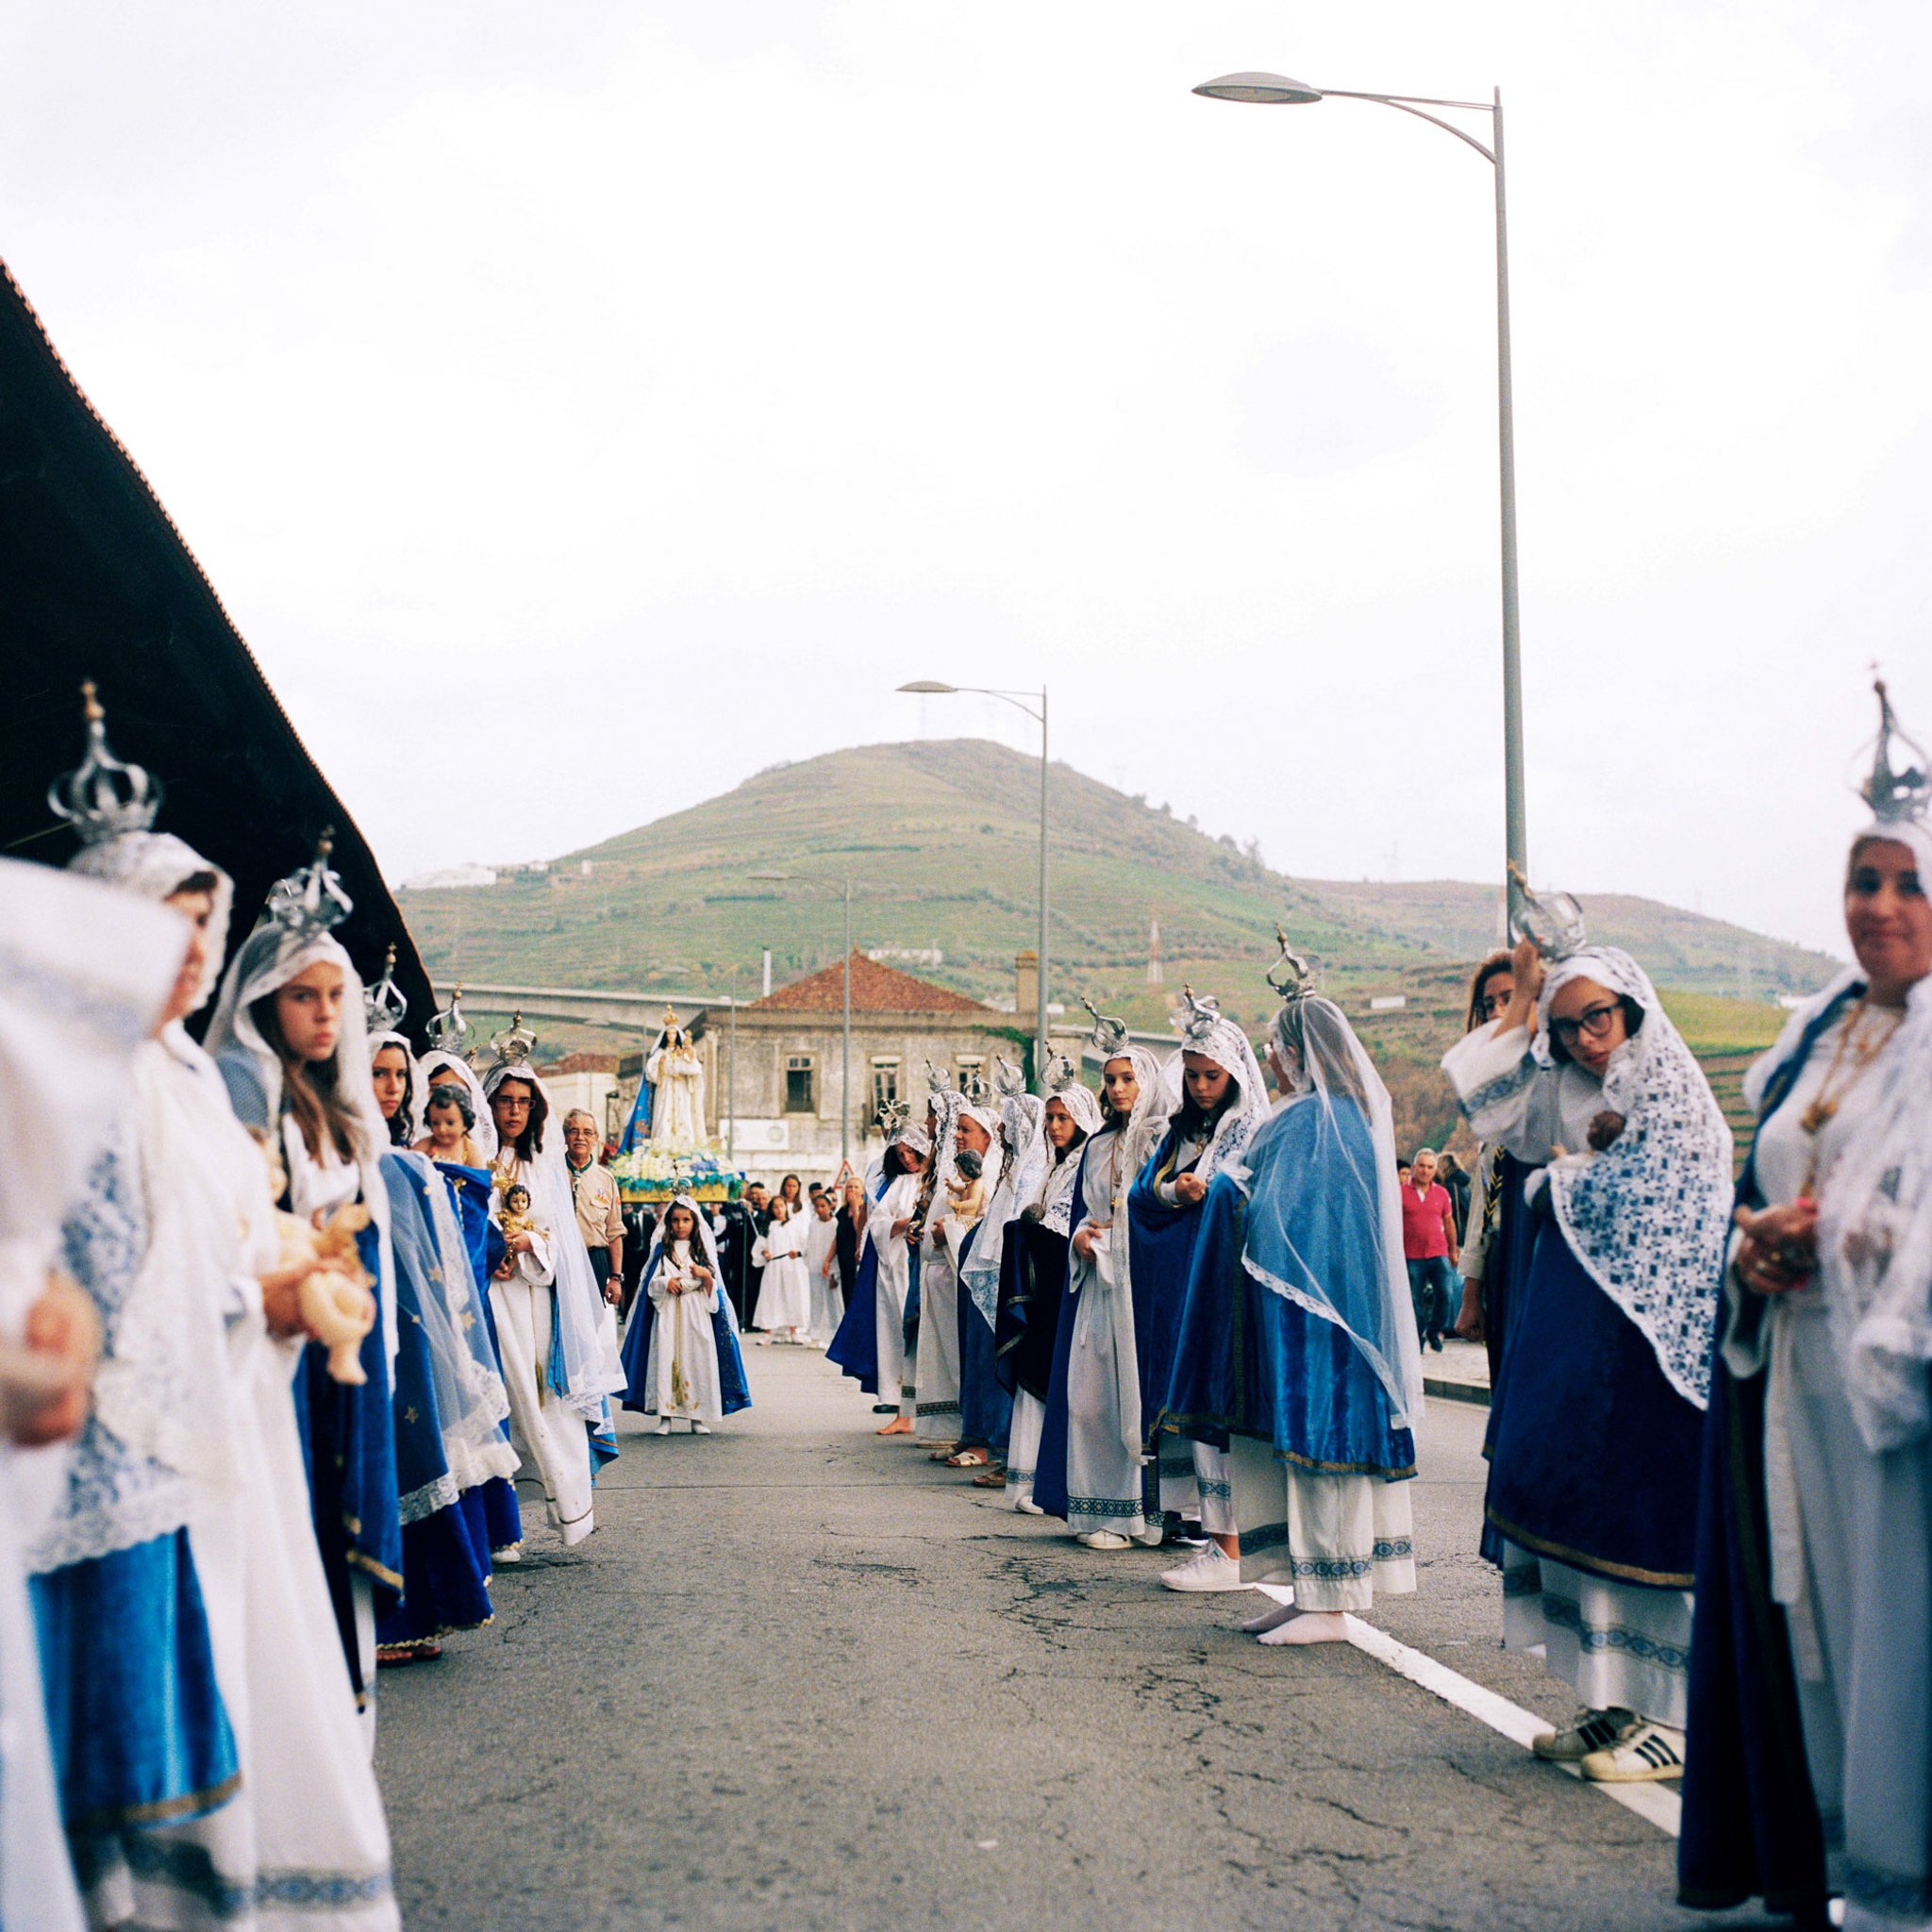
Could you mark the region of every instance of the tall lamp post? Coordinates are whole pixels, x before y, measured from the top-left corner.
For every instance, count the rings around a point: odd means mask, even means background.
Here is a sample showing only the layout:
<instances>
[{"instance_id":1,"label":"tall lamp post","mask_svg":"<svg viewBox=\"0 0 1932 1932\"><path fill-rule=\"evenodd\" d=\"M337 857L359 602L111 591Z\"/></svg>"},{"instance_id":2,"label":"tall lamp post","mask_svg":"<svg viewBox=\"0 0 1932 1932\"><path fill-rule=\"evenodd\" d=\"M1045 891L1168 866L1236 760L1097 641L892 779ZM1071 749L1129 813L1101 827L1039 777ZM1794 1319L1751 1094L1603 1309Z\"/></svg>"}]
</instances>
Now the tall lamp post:
<instances>
[{"instance_id":1,"label":"tall lamp post","mask_svg":"<svg viewBox=\"0 0 1932 1932\"><path fill-rule=\"evenodd\" d=\"M948 694L975 694L995 696L1020 709L1040 724L1041 732L1039 881L1039 929L1037 952L1037 1017L1034 1082L1036 1089L1044 1092L1049 1048L1048 978L1048 692L1043 685L1038 691L958 686L941 681L919 680L898 686L899 692L924 695ZM1037 711L1025 699L1038 697Z\"/></svg>"},{"instance_id":2,"label":"tall lamp post","mask_svg":"<svg viewBox=\"0 0 1932 1932\"><path fill-rule=\"evenodd\" d=\"M1492 163L1495 196L1506 824L1506 879L1509 907L1515 909L1518 890L1513 871L1527 871L1519 629L1512 382L1507 262L1504 118L1499 88L1486 103L1318 89L1283 75L1243 71L1197 85L1191 92L1212 99L1272 105L1311 105L1332 96L1381 104L1427 121L1455 136ZM1433 108L1488 113L1491 117L1492 147L1427 109Z\"/></svg>"},{"instance_id":3,"label":"tall lamp post","mask_svg":"<svg viewBox=\"0 0 1932 1932\"><path fill-rule=\"evenodd\" d=\"M843 1023L841 1057L841 1169L849 1167L851 1040L852 878L848 874L842 877L844 926L843 931ZM809 881L819 883L832 883L831 875L777 872L754 872L747 876L760 882Z\"/></svg>"}]
</instances>

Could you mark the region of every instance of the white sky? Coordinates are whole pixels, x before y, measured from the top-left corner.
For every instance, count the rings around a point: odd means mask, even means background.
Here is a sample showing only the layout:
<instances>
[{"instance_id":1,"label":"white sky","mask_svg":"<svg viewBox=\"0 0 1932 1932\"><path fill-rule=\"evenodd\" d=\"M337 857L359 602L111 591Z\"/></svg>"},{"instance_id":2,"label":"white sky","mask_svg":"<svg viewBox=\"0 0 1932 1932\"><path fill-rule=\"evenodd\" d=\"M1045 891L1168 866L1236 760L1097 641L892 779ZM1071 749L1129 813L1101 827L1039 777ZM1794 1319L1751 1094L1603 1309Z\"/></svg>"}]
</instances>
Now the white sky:
<instances>
[{"instance_id":1,"label":"white sky","mask_svg":"<svg viewBox=\"0 0 1932 1932\"><path fill-rule=\"evenodd\" d=\"M14 0L0 29L0 244L83 385L146 469L393 878L458 859L548 856L696 802L778 758L926 731L1038 741L991 701L892 696L906 677L1052 687L1058 755L1317 875L1493 876L1501 852L1491 185L1488 164L1437 130L1373 105L1244 108L1192 98L1195 81L1255 65L1333 86L1507 102L1532 872L1574 891L1636 890L1814 943L1832 943L1852 756L1871 728L1866 666L1883 658L1905 715L1931 738L1932 125L1921 111L1932 13L1909 0L1842 8L1781 0L1258 5L1224 0L343 0L299 9L243 0ZM446 757L467 737L489 782Z\"/></svg>"}]
</instances>

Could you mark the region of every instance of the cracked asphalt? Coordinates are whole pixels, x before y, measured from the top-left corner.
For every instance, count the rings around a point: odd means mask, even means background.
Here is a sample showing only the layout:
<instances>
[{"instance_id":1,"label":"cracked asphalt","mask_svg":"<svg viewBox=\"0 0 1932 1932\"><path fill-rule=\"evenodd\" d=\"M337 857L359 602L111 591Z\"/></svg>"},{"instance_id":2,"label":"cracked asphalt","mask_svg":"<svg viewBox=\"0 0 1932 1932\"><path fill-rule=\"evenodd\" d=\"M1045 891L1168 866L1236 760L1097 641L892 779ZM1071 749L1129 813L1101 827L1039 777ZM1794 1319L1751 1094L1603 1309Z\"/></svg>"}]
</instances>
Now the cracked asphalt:
<instances>
[{"instance_id":1,"label":"cracked asphalt","mask_svg":"<svg viewBox=\"0 0 1932 1932\"><path fill-rule=\"evenodd\" d=\"M1442 1932L1733 1927L1759 1921L1683 1913L1672 1905L1674 1840L1347 1645L1265 1650L1233 1627L1262 1602L1251 1593L1182 1597L1155 1583L1171 1555L1083 1551L1055 1523L1008 1515L904 1440L878 1441L867 1402L815 1352L748 1350L756 1407L708 1438L651 1439L623 1419L623 1457L598 1483L598 1532L575 1554L538 1529L521 1566L498 1574L493 1625L451 1641L441 1661L382 1674L378 1755L407 1925L466 1932L963 1932L1396 1927ZM1535 1660L1501 1653L1494 1578L1476 1557L1482 1410L1431 1402L1417 1488L1418 1595L1377 1607L1373 1621L1456 1670L1555 1720L1570 1704Z\"/></svg>"}]
</instances>

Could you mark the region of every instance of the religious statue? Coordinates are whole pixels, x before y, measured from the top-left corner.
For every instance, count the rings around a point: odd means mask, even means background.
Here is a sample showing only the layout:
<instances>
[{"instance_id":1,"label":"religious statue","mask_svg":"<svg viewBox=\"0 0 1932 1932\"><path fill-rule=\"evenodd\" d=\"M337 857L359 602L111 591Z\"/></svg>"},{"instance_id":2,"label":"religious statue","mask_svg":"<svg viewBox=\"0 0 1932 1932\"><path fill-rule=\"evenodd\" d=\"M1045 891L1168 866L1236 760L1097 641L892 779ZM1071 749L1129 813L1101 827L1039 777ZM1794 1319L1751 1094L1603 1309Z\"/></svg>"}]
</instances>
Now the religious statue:
<instances>
[{"instance_id":1,"label":"religious statue","mask_svg":"<svg viewBox=\"0 0 1932 1932\"><path fill-rule=\"evenodd\" d=\"M687 1032L677 1023L675 1011L666 1008L663 1032L645 1064L644 1076L653 1089L648 1146L667 1152L691 1152L705 1142L704 1074L702 1061Z\"/></svg>"}]
</instances>

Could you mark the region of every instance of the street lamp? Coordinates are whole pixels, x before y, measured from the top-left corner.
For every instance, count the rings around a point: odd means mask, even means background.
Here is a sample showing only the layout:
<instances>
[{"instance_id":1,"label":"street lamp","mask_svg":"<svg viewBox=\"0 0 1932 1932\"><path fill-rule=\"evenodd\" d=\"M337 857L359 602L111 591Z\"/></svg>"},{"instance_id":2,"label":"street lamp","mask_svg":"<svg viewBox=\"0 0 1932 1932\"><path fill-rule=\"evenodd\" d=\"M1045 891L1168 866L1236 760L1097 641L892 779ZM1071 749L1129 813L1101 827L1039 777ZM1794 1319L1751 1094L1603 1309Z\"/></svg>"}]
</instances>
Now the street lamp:
<instances>
[{"instance_id":1,"label":"street lamp","mask_svg":"<svg viewBox=\"0 0 1932 1932\"><path fill-rule=\"evenodd\" d=\"M841 1155L842 1170L849 1167L851 1040L852 879L848 874L842 879L844 916L843 976L843 1026L841 1055ZM779 872L753 872L747 877L759 882L810 881L832 884L830 875Z\"/></svg>"},{"instance_id":2,"label":"street lamp","mask_svg":"<svg viewBox=\"0 0 1932 1932\"><path fill-rule=\"evenodd\" d=\"M1331 96L1377 103L1427 121L1455 136L1492 163L1495 190L1506 826L1507 891L1513 909L1518 892L1514 874L1527 872L1520 655L1512 384L1507 264L1504 120L1499 88L1486 103L1318 89L1283 75L1243 71L1197 85L1191 92L1208 98L1271 105L1310 105ZM1491 115L1493 147L1487 146L1465 130L1425 109L1432 108L1482 112Z\"/></svg>"},{"instance_id":3,"label":"street lamp","mask_svg":"<svg viewBox=\"0 0 1932 1932\"><path fill-rule=\"evenodd\" d=\"M1044 685L1037 692L976 687L960 687L941 681L918 680L898 686L899 692L924 695L950 694L989 694L1010 704L1036 721L1041 728L1039 890L1039 933L1037 954L1037 1022L1034 1074L1036 1090L1044 1092L1049 1048L1048 1040L1048 694ZM1038 696L1038 711L1024 700Z\"/></svg>"}]
</instances>

